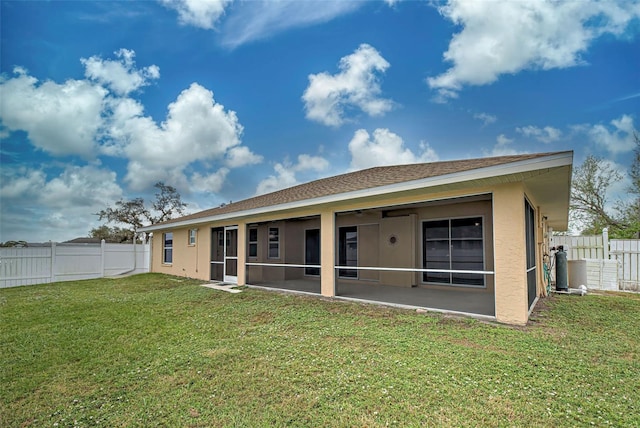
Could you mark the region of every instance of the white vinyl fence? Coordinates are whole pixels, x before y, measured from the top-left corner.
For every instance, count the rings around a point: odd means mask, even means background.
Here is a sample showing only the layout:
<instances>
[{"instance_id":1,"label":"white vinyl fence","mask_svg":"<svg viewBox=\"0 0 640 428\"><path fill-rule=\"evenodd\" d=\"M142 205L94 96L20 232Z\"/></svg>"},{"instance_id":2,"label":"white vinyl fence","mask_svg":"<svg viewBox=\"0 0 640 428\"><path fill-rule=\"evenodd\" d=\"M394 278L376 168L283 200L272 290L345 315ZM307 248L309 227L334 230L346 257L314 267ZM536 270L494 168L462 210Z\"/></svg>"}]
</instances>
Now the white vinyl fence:
<instances>
[{"instance_id":1,"label":"white vinyl fence","mask_svg":"<svg viewBox=\"0 0 640 428\"><path fill-rule=\"evenodd\" d=\"M613 276L617 285L617 290L640 291L640 239L609 239L606 229L601 236L552 236L552 247L562 245L567 253L567 259L570 261L585 260L589 277L595 277L594 269L599 266L600 281L602 285L607 282L607 278ZM617 269L610 270L610 264L614 264ZM595 288L612 289L604 286Z\"/></svg>"},{"instance_id":2,"label":"white vinyl fence","mask_svg":"<svg viewBox=\"0 0 640 428\"><path fill-rule=\"evenodd\" d=\"M618 276L619 289L624 290L631 290L640 291L640 240L634 239L626 239L624 240L611 240L609 252L611 259L617 260L618 264Z\"/></svg>"},{"instance_id":3,"label":"white vinyl fence","mask_svg":"<svg viewBox=\"0 0 640 428\"><path fill-rule=\"evenodd\" d=\"M137 273L150 272L150 244L109 244L104 242L100 244L57 244L52 242L50 246L36 247L21 247L0 248L0 288L64 281L88 279L119 275L126 273Z\"/></svg>"}]
</instances>

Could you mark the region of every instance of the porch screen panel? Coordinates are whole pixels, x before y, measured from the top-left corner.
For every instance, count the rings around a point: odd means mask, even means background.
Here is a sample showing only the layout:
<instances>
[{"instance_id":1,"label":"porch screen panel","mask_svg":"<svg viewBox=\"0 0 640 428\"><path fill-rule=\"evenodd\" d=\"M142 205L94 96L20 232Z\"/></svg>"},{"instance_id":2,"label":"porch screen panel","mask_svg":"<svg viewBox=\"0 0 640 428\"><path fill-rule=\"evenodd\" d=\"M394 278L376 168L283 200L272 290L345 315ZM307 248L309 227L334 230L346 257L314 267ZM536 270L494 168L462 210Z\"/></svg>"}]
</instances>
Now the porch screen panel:
<instances>
[{"instance_id":1,"label":"porch screen panel","mask_svg":"<svg viewBox=\"0 0 640 428\"><path fill-rule=\"evenodd\" d=\"M305 231L305 265L320 265L320 229L310 229ZM320 276L320 269L315 267L305 267L305 275Z\"/></svg>"},{"instance_id":2,"label":"porch screen panel","mask_svg":"<svg viewBox=\"0 0 640 428\"><path fill-rule=\"evenodd\" d=\"M428 221L423 223L424 249L423 254L423 269L458 270L470 270L480 271L484 270L484 254L483 225L481 216L468 218ZM484 286L484 278L482 274L471 273L425 272L423 276L423 282L463 285Z\"/></svg>"},{"instance_id":3,"label":"porch screen panel","mask_svg":"<svg viewBox=\"0 0 640 428\"><path fill-rule=\"evenodd\" d=\"M232 276L237 276L237 272L238 240L238 232L237 228L225 228L226 238L225 247L224 264L225 268L224 275L225 277Z\"/></svg>"},{"instance_id":4,"label":"porch screen panel","mask_svg":"<svg viewBox=\"0 0 640 428\"><path fill-rule=\"evenodd\" d=\"M533 303L537 294L537 273L535 251L535 212L533 208L526 199L525 202L525 218L526 240L526 257L528 302L529 308Z\"/></svg>"},{"instance_id":5,"label":"porch screen panel","mask_svg":"<svg viewBox=\"0 0 640 428\"><path fill-rule=\"evenodd\" d=\"M222 281L224 273L224 251L225 239L224 228L212 228L211 233L211 255L210 278L212 280Z\"/></svg>"},{"instance_id":6,"label":"porch screen panel","mask_svg":"<svg viewBox=\"0 0 640 428\"><path fill-rule=\"evenodd\" d=\"M357 267L358 261L357 252L358 240L357 227L353 226L354 227L341 227L339 230L339 249L338 253L339 263L340 266L352 266ZM353 269L339 269L339 277L357 278L357 270Z\"/></svg>"}]
</instances>

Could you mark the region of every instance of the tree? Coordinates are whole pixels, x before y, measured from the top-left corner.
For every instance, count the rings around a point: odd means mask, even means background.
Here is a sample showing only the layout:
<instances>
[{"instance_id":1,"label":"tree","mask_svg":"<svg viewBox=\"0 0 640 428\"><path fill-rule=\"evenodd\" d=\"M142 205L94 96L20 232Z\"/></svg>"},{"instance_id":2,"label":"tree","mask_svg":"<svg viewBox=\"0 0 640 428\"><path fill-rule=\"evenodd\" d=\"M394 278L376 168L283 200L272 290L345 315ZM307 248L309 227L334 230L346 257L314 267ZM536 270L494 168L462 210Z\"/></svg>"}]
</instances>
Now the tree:
<instances>
[{"instance_id":1,"label":"tree","mask_svg":"<svg viewBox=\"0 0 640 428\"><path fill-rule=\"evenodd\" d=\"M128 228L115 227L111 228L105 225L91 231L92 236L99 237L107 235L114 236L121 236L126 232L127 240L132 240L136 230L147 224L153 224L168 220L178 215L182 215L187 204L182 201L180 195L174 187L166 185L162 182L159 182L154 185L158 190L155 195L155 201L152 202L151 209L146 208L144 198L135 198L131 200L126 200L122 199L116 202L114 207L108 207L98 212L99 220L106 220L107 223L127 224Z\"/></svg>"},{"instance_id":2,"label":"tree","mask_svg":"<svg viewBox=\"0 0 640 428\"><path fill-rule=\"evenodd\" d=\"M153 209L160 214L158 217L150 219L152 223L162 222L172 218L176 214L182 215L184 213L184 209L187 205L181 201L181 197L174 187L166 185L162 182L159 182L154 186L159 189L159 193L156 193L156 199L152 205Z\"/></svg>"},{"instance_id":3,"label":"tree","mask_svg":"<svg viewBox=\"0 0 640 428\"><path fill-rule=\"evenodd\" d=\"M7 241L3 243L0 243L0 247L28 247L28 243L25 241L15 241L11 240L13 241Z\"/></svg>"},{"instance_id":4,"label":"tree","mask_svg":"<svg viewBox=\"0 0 640 428\"><path fill-rule=\"evenodd\" d=\"M609 236L617 238L640 238L640 138L634 133L636 145L634 156L629 172L631 183L627 190L630 198L626 200L619 200L612 206L608 203L607 196L613 184L623 179L623 175L603 159L593 156L588 156L582 165L574 170L572 182L570 211L572 223L580 227L582 234L599 234L605 227L609 228Z\"/></svg>"},{"instance_id":5,"label":"tree","mask_svg":"<svg viewBox=\"0 0 640 428\"><path fill-rule=\"evenodd\" d=\"M629 173L631 181L628 191L633 198L628 202L620 204L619 210L627 226L626 230L617 237L622 238L640 238L640 137L634 131L634 139L636 143L636 147L634 151L634 156Z\"/></svg>"},{"instance_id":6,"label":"tree","mask_svg":"<svg viewBox=\"0 0 640 428\"><path fill-rule=\"evenodd\" d=\"M133 242L133 235L132 231L127 229L115 226L114 227L110 227L106 225L103 225L98 227L91 230L89 236L93 238L96 238L110 242L120 243Z\"/></svg>"},{"instance_id":7,"label":"tree","mask_svg":"<svg viewBox=\"0 0 640 428\"><path fill-rule=\"evenodd\" d=\"M612 184L622 179L620 172L614 169L602 159L591 155L585 159L582 165L576 168L573 173L570 208L573 223L581 226L582 233L589 234L599 233L605 226L614 229L620 229L626 227L614 215L607 206L607 194Z\"/></svg>"}]
</instances>

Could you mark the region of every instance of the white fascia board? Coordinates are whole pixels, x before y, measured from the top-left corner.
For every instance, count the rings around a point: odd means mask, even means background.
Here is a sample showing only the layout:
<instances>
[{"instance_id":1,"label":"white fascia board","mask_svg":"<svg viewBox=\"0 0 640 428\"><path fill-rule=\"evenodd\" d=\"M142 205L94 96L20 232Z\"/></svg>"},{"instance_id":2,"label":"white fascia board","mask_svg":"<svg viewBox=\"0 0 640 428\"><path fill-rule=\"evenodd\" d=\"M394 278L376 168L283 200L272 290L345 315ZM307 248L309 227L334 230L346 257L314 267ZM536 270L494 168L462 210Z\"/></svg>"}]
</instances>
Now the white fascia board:
<instances>
[{"instance_id":1,"label":"white fascia board","mask_svg":"<svg viewBox=\"0 0 640 428\"><path fill-rule=\"evenodd\" d=\"M572 165L573 152L563 152L557 154L472 170L388 185L375 188L370 188L281 204L199 218L176 222L165 225L152 225L138 229L139 232L147 232L187 226L197 224L207 223L294 209L304 208L312 206L347 201L365 197L370 197L450 184L484 179Z\"/></svg>"}]
</instances>

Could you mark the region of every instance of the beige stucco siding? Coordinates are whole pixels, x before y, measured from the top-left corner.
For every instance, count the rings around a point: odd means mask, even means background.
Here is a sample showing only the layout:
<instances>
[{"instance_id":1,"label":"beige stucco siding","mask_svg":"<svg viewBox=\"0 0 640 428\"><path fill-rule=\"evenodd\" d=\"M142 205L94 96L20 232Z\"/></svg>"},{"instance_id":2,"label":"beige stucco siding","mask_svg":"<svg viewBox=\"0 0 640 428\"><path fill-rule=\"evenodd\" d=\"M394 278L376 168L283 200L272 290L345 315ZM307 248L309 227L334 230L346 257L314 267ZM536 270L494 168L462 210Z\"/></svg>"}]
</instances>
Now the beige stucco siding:
<instances>
[{"instance_id":1,"label":"beige stucco siding","mask_svg":"<svg viewBox=\"0 0 640 428\"><path fill-rule=\"evenodd\" d=\"M383 266L414 269L416 268L416 250L419 237L416 230L416 221L417 215L414 213L402 216L382 218L380 225L379 250L380 258ZM414 272L380 271L380 280L383 285L389 285L410 287L416 285L416 276Z\"/></svg>"},{"instance_id":2,"label":"beige stucco siding","mask_svg":"<svg viewBox=\"0 0 640 428\"><path fill-rule=\"evenodd\" d=\"M170 229L162 232L155 232L152 241L152 271L157 272L200 279L208 280L210 274L209 267L210 245L210 229L201 226L196 228L196 241L195 245L189 245L188 239L189 235L189 228ZM173 260L171 264L163 263L164 232L173 232Z\"/></svg>"},{"instance_id":3,"label":"beige stucco siding","mask_svg":"<svg viewBox=\"0 0 640 428\"><path fill-rule=\"evenodd\" d=\"M380 230L379 232L380 226L377 223L358 225L358 231L359 239L363 244L358 246L358 258L360 266L379 266L380 254L379 248ZM362 281L373 281L377 283L380 279L380 272L375 270L363 270L359 272L359 279Z\"/></svg>"},{"instance_id":4,"label":"beige stucco siding","mask_svg":"<svg viewBox=\"0 0 640 428\"><path fill-rule=\"evenodd\" d=\"M514 183L495 187L493 195L494 209L493 215L494 225L495 267L495 289L496 317L498 321L513 324L526 324L528 315L526 278L524 189L521 183Z\"/></svg>"},{"instance_id":5,"label":"beige stucco siding","mask_svg":"<svg viewBox=\"0 0 640 428\"><path fill-rule=\"evenodd\" d=\"M321 245L321 295L331 297L335 296L335 282L334 265L336 250L335 227L335 213L330 209L321 212L321 229L320 233Z\"/></svg>"},{"instance_id":6,"label":"beige stucco siding","mask_svg":"<svg viewBox=\"0 0 640 428\"><path fill-rule=\"evenodd\" d=\"M359 266L382 266L422 268L422 222L433 219L481 216L483 220L485 271L495 271L495 276L487 275L485 288L468 288L470 293L495 292L496 318L504 323L525 324L528 316L525 259L524 205L525 189L521 182L473 189L473 194L467 190L452 190L420 194L413 192L368 200L359 200L308 209L243 218L225 223L199 225L197 246L188 246L188 228L168 229L174 233L173 265L162 264L162 232L155 232L153 243L153 271L208 280L210 276L211 228L238 224L238 282L243 285L247 277L275 280L295 278L304 274L303 268L268 268L252 265L245 270L245 262L304 264L304 232L310 228L320 228L321 252L321 293L325 296L335 296L335 266L337 255L337 241L339 226L357 226L359 237ZM359 279L387 285L441 287L422 283L422 275L418 273L379 271L360 271ZM268 259L268 227L278 227L280 236L280 258ZM248 227L258 227L258 258L247 258ZM458 203L453 198L484 194L492 195L486 200ZM431 200L441 201L435 205L393 208L411 203L423 203ZM383 219L380 212L366 210L388 206L389 217ZM396 244L390 244L390 236L395 236ZM539 229L537 239L544 235ZM542 250L539 244L538 261ZM529 200L536 206L532 195ZM391 217L401 216L404 221ZM308 220L300 220L309 216L314 216ZM353 212L362 209L363 214Z\"/></svg>"}]
</instances>

